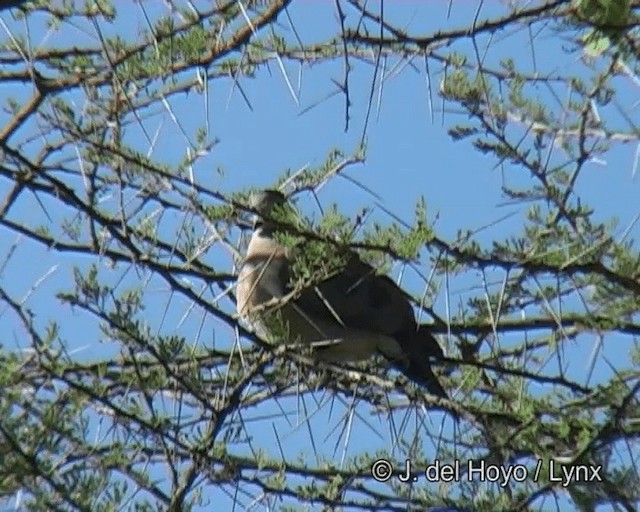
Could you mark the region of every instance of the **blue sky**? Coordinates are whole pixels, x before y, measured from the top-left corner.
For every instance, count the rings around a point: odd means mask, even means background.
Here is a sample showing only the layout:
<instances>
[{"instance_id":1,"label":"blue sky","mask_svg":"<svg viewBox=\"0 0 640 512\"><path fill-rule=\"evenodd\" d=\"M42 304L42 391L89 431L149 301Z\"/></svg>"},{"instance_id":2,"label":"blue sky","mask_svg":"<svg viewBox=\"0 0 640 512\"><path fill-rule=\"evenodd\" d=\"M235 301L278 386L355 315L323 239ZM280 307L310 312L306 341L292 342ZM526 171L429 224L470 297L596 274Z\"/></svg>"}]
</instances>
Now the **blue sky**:
<instances>
[{"instance_id":1,"label":"blue sky","mask_svg":"<svg viewBox=\"0 0 640 512\"><path fill-rule=\"evenodd\" d=\"M160 104L144 116L144 129L156 139L151 156L164 164L181 162L198 128L208 124L211 137L221 141L192 168L195 179L206 186L226 192L273 185L284 170L320 165L333 147L351 153L360 143L375 68L368 63L352 61L350 131L344 132L344 97L338 94L326 99L343 79L343 60L300 67L297 63L285 62L286 79L276 60L257 71L255 79L241 78L240 84L252 108L228 78L210 82L206 95L192 93L167 100L178 121ZM527 205L506 203L499 189L502 184L526 186L531 180L524 170L508 164L498 167L496 160L473 149L470 139L454 142L446 129L468 120L456 105L442 102L437 92L444 73L439 62L430 61L431 107L423 59L416 59L397 73L403 63L392 57L385 64L385 79L381 90L377 81L366 134L367 162L348 169L345 174L377 193L383 206L410 223L416 201L423 195L439 236L451 240L460 229L481 229L475 237L483 245L519 232ZM55 318L62 323L62 335L82 358L106 357L117 352L117 345L101 342L95 320L58 302L52 294L69 287L72 265L87 266L94 259L58 254L23 239L1 277L5 287L19 297L28 293L33 283L50 274L27 299L40 327ZM588 162L576 188L584 200L595 207L599 219L618 217L620 234L629 227L631 238L638 238L638 178L635 172L636 144L614 144L600 162ZM478 37L477 43L487 65L493 66L509 55L524 69L536 73L591 75L578 54L561 50L572 45L566 36L561 43L551 27L539 26L533 35L522 29ZM224 346L233 340L233 331L197 309L191 310L187 300L172 295L164 282L153 276L146 289L146 322L164 334L176 333L206 346ZM366 449L389 447L391 438L388 418L358 410L347 445L340 435L343 411L331 410L328 398L318 391L317 398L323 405L312 420L317 445L329 460L339 461L343 451L349 456ZM477 14L480 20L506 12L502 4L493 0L480 4L466 0L451 3L407 1L386 2L385 15L411 33L429 34L446 28L468 26ZM303 42L322 41L338 31L333 1L310 0L295 2L288 12ZM80 20L46 36L42 15L28 21L31 45L97 45L94 28ZM265 429L253 428L256 446L274 446L274 427L283 435L287 457L295 457L310 444L307 425L274 416ZM376 199L340 176L323 188L318 198L325 207L334 202L348 215L375 204ZM443 285L434 305L439 317L447 318L447 307L455 309L471 295L481 294L482 275L471 272L452 280L448 292ZM146 26L136 5L117 4L121 12L113 25L99 24L106 33L132 39ZM571 375L578 381L584 378L596 339L585 335L566 349ZM0 330L5 348L21 348L21 334L13 316L0 309ZM616 79L620 103L630 117L637 118L637 87L627 78ZM47 221L36 201L27 199L17 203L12 215L34 226ZM122 268L109 269L101 262L101 275L113 282L123 278L123 286L136 286L145 274ZM221 271L233 271L230 255L219 247L212 247L204 260ZM542 85L531 91L559 112L554 93L564 101L571 92L559 85L551 90ZM147 153L149 144L136 123L127 128L127 140ZM0 259L6 255L16 236L0 228ZM167 236L178 231L182 219L163 217L160 227ZM167 14L165 2L143 3L150 18ZM418 295L424 283L409 272L402 285ZM607 358L618 366L628 359L626 350L607 350ZM25 36L25 26L4 13L2 17L11 31ZM454 48L476 61L470 39L462 39ZM300 197L299 205L306 214L319 216L310 197ZM597 381L608 377L612 370L600 360L592 377ZM619 111L612 105L600 113L624 127ZM4 89L1 95L24 98L28 88ZM66 213L53 203L46 205L54 221ZM278 31L292 38L288 21L282 17ZM380 208L372 217L383 223L391 220ZM437 433L441 416L433 413L434 422L427 430ZM299 405L294 399L283 402L286 409L294 412ZM19 137L39 132L31 122ZM629 340L607 339L605 349L614 341L628 347ZM499 286L503 275L493 272L494 286ZM4 196L10 184L0 181L0 194ZM425 436L427 453L435 453L430 440ZM79 94L73 98L81 109L85 100ZM287 78L295 90L297 102L287 86ZM429 275L429 265L422 263L421 272ZM277 408L255 414L277 414ZM520 342L505 336L501 343ZM6 123L7 114L1 113L0 122ZM559 150L552 158L563 161ZM400 450L394 450L399 460L404 459ZM451 422L446 420L445 429L450 432Z\"/></svg>"}]
</instances>

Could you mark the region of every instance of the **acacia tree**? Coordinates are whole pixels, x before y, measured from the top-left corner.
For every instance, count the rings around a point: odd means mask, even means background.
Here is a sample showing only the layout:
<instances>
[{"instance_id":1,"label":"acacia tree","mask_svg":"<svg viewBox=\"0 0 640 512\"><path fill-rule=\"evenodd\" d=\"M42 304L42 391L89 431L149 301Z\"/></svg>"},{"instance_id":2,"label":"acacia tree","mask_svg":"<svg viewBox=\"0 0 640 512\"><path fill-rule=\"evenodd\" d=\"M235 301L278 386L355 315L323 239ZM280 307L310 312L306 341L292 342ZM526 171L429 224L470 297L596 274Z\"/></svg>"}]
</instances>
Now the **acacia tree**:
<instances>
[{"instance_id":1,"label":"acacia tree","mask_svg":"<svg viewBox=\"0 0 640 512\"><path fill-rule=\"evenodd\" d=\"M481 1L470 25L418 33L393 19L394 4L335 0L332 33L310 44L294 21L307 7L301 2L108 3L102 2L4 2L0 78L3 94L0 176L0 256L0 501L9 508L43 510L326 508L330 509L401 510L440 507L456 510L594 509L607 503L613 509L634 510L640 498L638 462L640 264L634 219L619 226L615 201L607 211L591 205L580 190L587 169L640 137L629 90L638 79L637 5L612 0L552 1L496 6L486 15ZM211 177L217 137L207 121L192 123L190 111L207 109L212 88L222 85L252 106L246 86L264 79L266 68L282 75L285 90L298 94L285 66L295 64L305 76L322 63L337 63L342 71L326 79L327 97L338 94L343 104L336 131L366 128L354 152L332 151L321 166L283 173L277 186L306 199L367 156L366 134L388 74L417 72L426 83L424 98L409 98L451 136L452 144L471 144L506 174L500 193L519 207L524 222L515 230L486 242L466 225L452 238L440 232L422 200L411 225L389 216L384 223L368 222L366 212L353 218L336 208L315 219L302 204L298 218L282 221L285 242L306 247L295 278L313 282L338 248L351 247L383 272L414 269L415 310L440 335L448 357L434 365L452 396L448 401L431 397L382 364L322 365L303 352L258 337L234 315L234 274L245 238L239 235L248 218L247 189L225 192ZM157 150L158 117L168 118L181 138L172 160ZM504 484L469 479L469 460L477 467L518 468ZM386 458L399 473L411 458L417 482L371 474L375 461ZM428 482L419 467L461 463L457 481ZM534 65L509 57L509 42L515 33L528 34ZM540 72L534 66L552 51L577 61L575 68ZM588 468L589 481L559 482L560 466ZM594 347L590 362L569 370L576 345ZM501 42L506 49L496 61L486 54ZM455 282L469 288L463 299L455 296ZM363 69L371 72L367 86L357 76ZM364 114L353 111L358 100L367 105ZM33 277L40 263L49 271Z\"/></svg>"}]
</instances>

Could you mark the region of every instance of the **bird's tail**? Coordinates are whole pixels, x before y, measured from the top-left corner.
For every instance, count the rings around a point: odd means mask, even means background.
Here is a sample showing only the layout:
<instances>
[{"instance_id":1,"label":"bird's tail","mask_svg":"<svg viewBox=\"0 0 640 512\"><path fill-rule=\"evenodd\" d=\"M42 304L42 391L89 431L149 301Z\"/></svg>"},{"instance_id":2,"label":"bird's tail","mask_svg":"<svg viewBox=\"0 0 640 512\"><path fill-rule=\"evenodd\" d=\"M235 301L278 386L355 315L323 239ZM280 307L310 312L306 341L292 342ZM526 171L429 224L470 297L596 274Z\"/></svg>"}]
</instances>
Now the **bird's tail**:
<instances>
[{"instance_id":1,"label":"bird's tail","mask_svg":"<svg viewBox=\"0 0 640 512\"><path fill-rule=\"evenodd\" d=\"M430 366L430 359L441 359L444 355L441 346L430 332L425 328L419 329L396 336L397 341L401 346L406 357L401 361L393 361L392 363L397 369L401 371L411 380L424 387L433 395L444 398L448 398L448 395L440 383Z\"/></svg>"}]
</instances>

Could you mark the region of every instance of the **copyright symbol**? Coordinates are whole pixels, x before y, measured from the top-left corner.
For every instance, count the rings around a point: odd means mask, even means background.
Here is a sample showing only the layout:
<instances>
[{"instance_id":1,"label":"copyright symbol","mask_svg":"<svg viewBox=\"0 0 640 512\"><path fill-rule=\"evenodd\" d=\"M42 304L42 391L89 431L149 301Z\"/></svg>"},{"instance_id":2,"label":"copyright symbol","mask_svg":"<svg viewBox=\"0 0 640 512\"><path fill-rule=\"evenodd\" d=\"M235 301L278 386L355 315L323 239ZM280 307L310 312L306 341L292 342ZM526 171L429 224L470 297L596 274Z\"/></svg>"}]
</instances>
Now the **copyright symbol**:
<instances>
[{"instance_id":1,"label":"copyright symbol","mask_svg":"<svg viewBox=\"0 0 640 512\"><path fill-rule=\"evenodd\" d=\"M393 468L392 463L384 459L380 459L373 463L371 469L371 473L374 479L379 482L385 482L390 479L393 473Z\"/></svg>"}]
</instances>

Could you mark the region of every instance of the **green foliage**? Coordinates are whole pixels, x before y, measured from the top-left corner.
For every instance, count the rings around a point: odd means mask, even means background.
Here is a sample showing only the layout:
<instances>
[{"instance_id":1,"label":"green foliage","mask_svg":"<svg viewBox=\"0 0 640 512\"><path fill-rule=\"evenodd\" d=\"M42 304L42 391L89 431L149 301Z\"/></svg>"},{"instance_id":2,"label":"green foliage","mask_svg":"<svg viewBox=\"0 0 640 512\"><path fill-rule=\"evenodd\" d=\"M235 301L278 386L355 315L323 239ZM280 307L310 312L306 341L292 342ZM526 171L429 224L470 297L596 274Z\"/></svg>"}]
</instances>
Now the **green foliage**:
<instances>
[{"instance_id":1,"label":"green foliage","mask_svg":"<svg viewBox=\"0 0 640 512\"><path fill-rule=\"evenodd\" d=\"M260 1L185 3L159 10L149 4L33 0L3 11L2 63L3 107L0 219L3 230L0 259L0 506L19 501L26 510L180 510L217 508L424 510L443 505L471 510L636 508L640 495L640 480L634 458L640 436L638 397L640 268L636 219L618 218L608 189L598 190L614 207L605 211L587 194L597 172L616 178L614 151L638 145L633 86L638 74L637 6L626 0L577 0L480 9L467 26L399 24L395 4L380 12L372 2L337 3L338 19L330 34L297 32L297 4ZM227 160L220 105L263 113L261 79L280 80L294 84L301 119L312 109L341 108L338 122L350 129L317 165L287 170L273 185L295 198L317 193L323 216L312 216L304 201L272 211L277 237L295 256L291 286L308 286L341 270L353 250L382 274L402 275L402 287L415 297L416 318L445 345L447 360L432 362L452 398L435 407L433 397L400 379L384 360L329 365L280 342L290 334L275 310L270 319L270 340L235 315L235 276L249 218L249 194L229 191L250 172ZM396 151L375 132L388 119L390 94L417 71L426 82L432 129L448 130L453 145L477 150L469 176L498 181L509 218L508 234L498 217L480 220L474 200L458 207L468 222L456 225L433 210L432 197L458 204L460 191L435 189L428 175L406 179L412 197L426 190L408 223L393 217L397 209L375 185L392 216L373 209L366 195L359 205L325 205L323 187L337 177L371 182L369 169L355 177L369 152ZM485 482L425 482L421 469L434 462L482 460L500 465L523 464L531 475L541 461L540 478L503 487ZM602 484L561 486L551 480L550 461L604 465ZM397 470L410 458L421 475L417 483L376 482L369 473L374 460L388 458ZM451 173L449 162L438 160L430 139L417 166ZM330 78L318 98L308 96L308 76ZM423 117L425 98L404 93L399 97ZM515 52L511 37L529 36L530 56ZM279 111L263 128L277 132L287 120ZM34 277L33 268L47 267L46 274ZM576 347L589 357L575 362ZM253 152L252 140L239 141Z\"/></svg>"},{"instance_id":2,"label":"green foliage","mask_svg":"<svg viewBox=\"0 0 640 512\"><path fill-rule=\"evenodd\" d=\"M477 105L482 102L489 91L487 91L487 84L483 76L478 74L472 80L466 71L462 69L455 69L447 75L441 87L443 96L448 99L462 102L467 105L472 106Z\"/></svg>"},{"instance_id":3,"label":"green foliage","mask_svg":"<svg viewBox=\"0 0 640 512\"><path fill-rule=\"evenodd\" d=\"M628 29L631 19L630 0L575 0L577 21L594 26L581 38L587 54L593 57L599 57L612 46L619 46L625 51L626 45L622 44L622 39Z\"/></svg>"}]
</instances>

